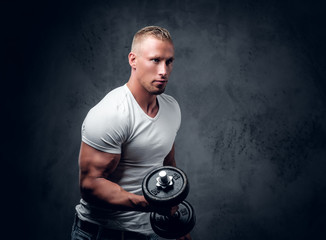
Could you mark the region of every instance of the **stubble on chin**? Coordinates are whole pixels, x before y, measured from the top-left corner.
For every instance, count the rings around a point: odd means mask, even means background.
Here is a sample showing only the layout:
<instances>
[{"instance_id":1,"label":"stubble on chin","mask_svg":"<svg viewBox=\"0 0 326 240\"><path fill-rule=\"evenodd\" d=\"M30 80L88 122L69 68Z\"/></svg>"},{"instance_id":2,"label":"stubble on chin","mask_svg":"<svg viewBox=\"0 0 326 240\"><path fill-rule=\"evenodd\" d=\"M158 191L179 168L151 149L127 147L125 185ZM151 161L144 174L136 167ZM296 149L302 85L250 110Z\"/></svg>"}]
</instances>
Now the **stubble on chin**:
<instances>
[{"instance_id":1,"label":"stubble on chin","mask_svg":"<svg viewBox=\"0 0 326 240\"><path fill-rule=\"evenodd\" d=\"M152 86L151 86L146 89L148 93L152 94L153 95L159 95L165 92L166 86L165 86L161 88L156 87Z\"/></svg>"},{"instance_id":2,"label":"stubble on chin","mask_svg":"<svg viewBox=\"0 0 326 240\"><path fill-rule=\"evenodd\" d=\"M159 95L165 92L165 88L163 88L161 89L156 91L151 94L155 95Z\"/></svg>"}]
</instances>

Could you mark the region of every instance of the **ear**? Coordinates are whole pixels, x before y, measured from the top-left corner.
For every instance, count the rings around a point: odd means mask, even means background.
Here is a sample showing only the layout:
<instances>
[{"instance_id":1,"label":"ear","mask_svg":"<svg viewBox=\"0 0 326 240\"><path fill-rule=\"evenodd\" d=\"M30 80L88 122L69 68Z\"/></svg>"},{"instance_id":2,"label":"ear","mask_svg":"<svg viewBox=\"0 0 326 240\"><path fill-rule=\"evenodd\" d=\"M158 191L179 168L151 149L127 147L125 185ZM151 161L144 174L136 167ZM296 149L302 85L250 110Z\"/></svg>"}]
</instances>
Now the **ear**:
<instances>
[{"instance_id":1,"label":"ear","mask_svg":"<svg viewBox=\"0 0 326 240\"><path fill-rule=\"evenodd\" d=\"M131 68L136 69L136 54L132 52L130 52L128 56L129 63L131 67Z\"/></svg>"}]
</instances>

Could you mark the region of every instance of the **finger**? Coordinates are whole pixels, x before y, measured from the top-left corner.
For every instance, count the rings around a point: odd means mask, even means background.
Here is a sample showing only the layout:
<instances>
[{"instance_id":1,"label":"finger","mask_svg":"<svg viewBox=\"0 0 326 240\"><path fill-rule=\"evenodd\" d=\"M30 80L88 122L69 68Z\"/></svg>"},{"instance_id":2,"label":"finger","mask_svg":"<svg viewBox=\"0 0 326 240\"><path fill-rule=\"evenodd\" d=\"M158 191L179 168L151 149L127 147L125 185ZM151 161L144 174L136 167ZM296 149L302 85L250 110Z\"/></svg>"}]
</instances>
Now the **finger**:
<instances>
[{"instance_id":1,"label":"finger","mask_svg":"<svg viewBox=\"0 0 326 240\"><path fill-rule=\"evenodd\" d=\"M171 208L170 213L172 217L178 210L180 208L177 206L175 206Z\"/></svg>"}]
</instances>

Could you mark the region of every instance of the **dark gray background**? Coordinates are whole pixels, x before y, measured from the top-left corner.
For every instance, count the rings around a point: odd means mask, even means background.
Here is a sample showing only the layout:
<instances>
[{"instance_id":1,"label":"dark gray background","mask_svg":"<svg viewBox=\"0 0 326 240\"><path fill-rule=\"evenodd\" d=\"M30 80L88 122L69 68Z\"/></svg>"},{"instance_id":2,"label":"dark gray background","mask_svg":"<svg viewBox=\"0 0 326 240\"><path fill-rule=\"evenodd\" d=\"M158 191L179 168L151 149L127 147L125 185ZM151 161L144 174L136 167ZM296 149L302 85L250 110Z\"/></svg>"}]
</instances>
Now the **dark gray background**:
<instances>
[{"instance_id":1,"label":"dark gray background","mask_svg":"<svg viewBox=\"0 0 326 240\"><path fill-rule=\"evenodd\" d=\"M128 81L130 70L127 59L133 34L140 28L147 25L159 25L169 29L174 39L177 59L166 91L179 101L182 111L182 126L176 141L176 155L178 166L188 174L192 186L187 200L195 207L198 222L192 233L193 239L325 239L326 161L326 103L325 16L325 3L321 1L256 1L248 0L192 1L188 0L142 1L104 1L82 1L16 2L6 3L1 10L2 34L5 43L1 45L3 60L1 97L2 105L2 190L4 230L13 234L12 239L69 239L75 206L79 200L77 160L80 142L80 126L88 110L112 89Z\"/></svg>"}]
</instances>

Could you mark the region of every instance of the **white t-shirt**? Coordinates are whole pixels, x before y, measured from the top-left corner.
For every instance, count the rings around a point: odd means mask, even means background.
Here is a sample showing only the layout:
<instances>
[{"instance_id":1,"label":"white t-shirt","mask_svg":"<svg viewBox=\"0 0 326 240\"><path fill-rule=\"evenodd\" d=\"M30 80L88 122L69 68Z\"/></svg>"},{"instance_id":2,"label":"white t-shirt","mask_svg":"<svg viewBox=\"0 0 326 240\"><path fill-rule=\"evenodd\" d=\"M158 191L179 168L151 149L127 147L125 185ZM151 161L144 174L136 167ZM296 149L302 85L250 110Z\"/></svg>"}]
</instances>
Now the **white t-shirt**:
<instances>
[{"instance_id":1,"label":"white t-shirt","mask_svg":"<svg viewBox=\"0 0 326 240\"><path fill-rule=\"evenodd\" d=\"M148 116L140 107L127 86L125 85L115 89L106 95L95 107L90 110L85 119L82 126L82 141L96 149L108 153L121 154L121 159L115 171L110 175L109 180L118 184L125 190L135 194L142 195L141 183L144 177L148 172L163 165L163 160L171 150L181 122L181 114L179 106L174 98L165 94L158 95L157 97L159 108L157 115L153 118ZM115 211L108 209L103 209L92 205L81 199L80 204L76 206L77 213L81 219L102 225L109 228L114 229L140 232L145 233L152 233L148 213L132 211Z\"/></svg>"}]
</instances>

